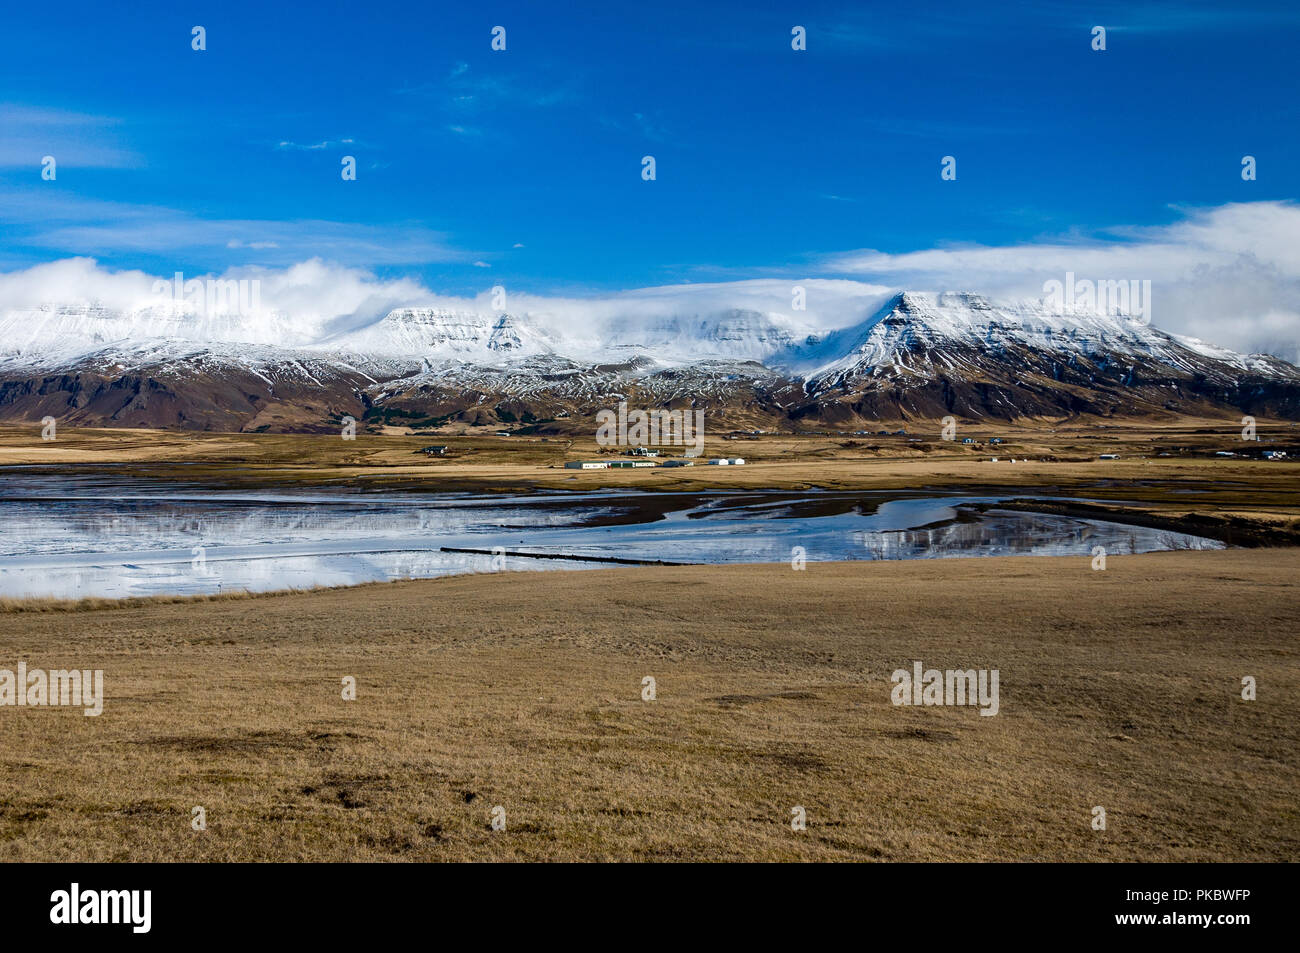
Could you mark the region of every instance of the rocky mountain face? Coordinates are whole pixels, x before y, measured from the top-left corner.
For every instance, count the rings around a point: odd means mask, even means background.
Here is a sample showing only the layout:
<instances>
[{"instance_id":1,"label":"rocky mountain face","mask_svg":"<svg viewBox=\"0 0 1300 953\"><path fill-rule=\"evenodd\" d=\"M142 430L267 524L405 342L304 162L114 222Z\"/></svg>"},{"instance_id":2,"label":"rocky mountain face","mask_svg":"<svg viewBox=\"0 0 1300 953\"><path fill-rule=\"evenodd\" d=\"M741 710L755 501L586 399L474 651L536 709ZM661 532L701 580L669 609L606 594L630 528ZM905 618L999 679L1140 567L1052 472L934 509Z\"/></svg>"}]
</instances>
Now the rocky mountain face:
<instances>
[{"instance_id":1,"label":"rocky mountain face","mask_svg":"<svg viewBox=\"0 0 1300 953\"><path fill-rule=\"evenodd\" d=\"M341 417L427 429L445 425L529 427L545 431L588 430L596 412L625 399L631 407L705 408L713 427L808 429L955 416L975 420L1094 415L1248 414L1300 419L1300 368L1272 356L1241 354L1170 334L1124 316L1054 312L1037 303L994 302L978 295L903 292L854 324L828 331L801 323L799 315L734 309L713 313L646 316L598 315L579 323L548 314L499 314L414 308L398 309L365 326L341 331L311 320L207 318L156 308L120 314L93 307L56 307L0 312L0 421L33 424L48 414L66 426L160 427L218 431L330 431Z\"/></svg>"},{"instance_id":2,"label":"rocky mountain face","mask_svg":"<svg viewBox=\"0 0 1300 953\"><path fill-rule=\"evenodd\" d=\"M1127 318L1086 313L1054 314L1037 305L996 304L976 294L902 294L848 336L844 354L810 373L804 387L821 420L955 416L1002 419L1083 414L1100 416L1240 412L1294 418L1300 415L1300 368L1268 355L1242 355L1191 339L1181 338Z\"/></svg>"}]
</instances>

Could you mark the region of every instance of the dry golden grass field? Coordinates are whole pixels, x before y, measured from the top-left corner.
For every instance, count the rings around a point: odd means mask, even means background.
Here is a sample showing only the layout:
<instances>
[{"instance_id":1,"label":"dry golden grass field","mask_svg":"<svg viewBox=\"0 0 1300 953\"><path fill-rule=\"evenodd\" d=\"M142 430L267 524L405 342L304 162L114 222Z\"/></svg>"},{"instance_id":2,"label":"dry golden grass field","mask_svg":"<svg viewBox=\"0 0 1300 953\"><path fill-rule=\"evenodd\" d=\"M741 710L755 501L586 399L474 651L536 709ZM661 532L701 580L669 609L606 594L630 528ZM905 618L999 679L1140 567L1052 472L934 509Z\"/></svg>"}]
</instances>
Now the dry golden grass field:
<instances>
[{"instance_id":1,"label":"dry golden grass field","mask_svg":"<svg viewBox=\"0 0 1300 953\"><path fill-rule=\"evenodd\" d=\"M1296 643L1300 547L1112 556L1101 572L1085 558L1013 558L719 567L703 566L485 575L275 595L89 602L0 601L0 666L103 668L108 689L103 715L87 719L78 710L0 707L0 843L6 860L1295 860L1300 846L1300 664ZM1244 542L1300 542L1300 464L1212 456L1242 449L1237 421L1184 420L1164 425L1087 422L969 428L962 433L1006 443L973 447L939 441L922 423L907 436L790 435L708 440L704 455L745 456L746 467L578 472L562 463L603 453L590 438L401 433L303 436L63 429L48 443L31 428L0 428L0 463L223 487L330 486L393 491L669 490L736 489L970 490L1087 497L1126 515ZM918 658L928 667L1000 671L1000 714L981 718L976 708L892 706L889 674ZM1300 436L1288 422L1259 422L1262 439L1293 451ZM1258 699L1241 699L1242 677L1258 679ZM807 831L790 829L793 807L806 808ZM343 676L357 678L356 701L341 698ZM205 808L207 830L191 829L192 807ZM432 442L451 447L446 459L418 452ZM495 806L505 808L505 831L489 826ZM641 699L645 676L658 682L654 701ZM1106 808L1107 829L1092 829L1095 806Z\"/></svg>"},{"instance_id":2,"label":"dry golden grass field","mask_svg":"<svg viewBox=\"0 0 1300 953\"><path fill-rule=\"evenodd\" d=\"M1291 449L1291 461L1212 458L1213 451L1246 451L1237 421L1193 419L1162 426L1148 423L1007 425L962 429L959 434L983 441L999 435L1004 444L971 446L939 440L938 424L910 424L917 443L906 436L764 435L752 439L709 436L702 456L743 457L744 467L574 471L562 468L565 461L623 456L596 445L593 437L381 434L359 433L354 441L342 441L337 434L305 435L60 428L57 441L41 441L39 427L0 426L0 466L60 466L86 474L102 468L150 479L181 479L225 486L336 485L375 489L466 490L599 489L884 489L938 487L1090 488L1091 496L1166 501L1169 486L1196 487L1196 506L1300 504L1300 428L1288 422L1259 422L1260 446ZM449 447L449 457L429 457L418 451L432 443ZM1101 453L1120 453L1120 460L1098 460Z\"/></svg>"},{"instance_id":3,"label":"dry golden grass field","mask_svg":"<svg viewBox=\"0 0 1300 953\"><path fill-rule=\"evenodd\" d=\"M245 598L103 606L8 604L0 615L0 666L103 668L107 699L98 719L67 709L0 708L0 842L5 860L1023 860L1152 861L1293 860L1300 854L1300 657L1297 647L1299 549L1257 549L1115 557L1099 572L1084 558L1016 558L753 566L652 568L483 575ZM1001 712L983 718L974 707L894 707L888 676L917 659L934 668L998 668ZM1258 679L1258 700L1241 699L1242 676ZM205 807L208 830L191 830L192 807ZM790 829L792 807L806 808L807 830ZM342 677L357 678L357 700L342 700ZM491 810L505 808L506 830L490 829ZM642 700L643 677L657 679L657 698ZM1092 829L1093 807L1107 811L1107 830Z\"/></svg>"}]
</instances>

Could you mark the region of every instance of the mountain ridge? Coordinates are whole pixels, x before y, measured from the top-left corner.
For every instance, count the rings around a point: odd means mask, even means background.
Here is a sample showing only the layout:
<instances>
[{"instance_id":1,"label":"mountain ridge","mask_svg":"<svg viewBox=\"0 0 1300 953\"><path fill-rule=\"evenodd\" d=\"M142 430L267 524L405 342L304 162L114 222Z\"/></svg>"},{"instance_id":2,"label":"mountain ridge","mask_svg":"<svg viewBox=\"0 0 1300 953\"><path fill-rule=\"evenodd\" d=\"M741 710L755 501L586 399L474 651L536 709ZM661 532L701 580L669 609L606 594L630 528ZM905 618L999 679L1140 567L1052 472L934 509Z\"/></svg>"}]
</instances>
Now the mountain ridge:
<instances>
[{"instance_id":1,"label":"mountain ridge","mask_svg":"<svg viewBox=\"0 0 1300 953\"><path fill-rule=\"evenodd\" d=\"M1161 330L1130 316L1050 309L1040 301L996 301L976 293L901 291L855 322L827 330L795 314L738 307L655 316L596 315L582 328L540 311L515 313L437 308L395 308L363 327L331 332L326 322L274 314L266 321L194 314L178 304L118 312L89 305L0 312L0 418L13 421L52 416L73 424L239 430L328 430L343 414L369 420L493 426L517 422L561 429L620 398L646 406L706 406L716 419L779 429L882 419L1098 416L1236 412L1300 418L1300 368L1269 355L1245 355Z\"/></svg>"}]
</instances>

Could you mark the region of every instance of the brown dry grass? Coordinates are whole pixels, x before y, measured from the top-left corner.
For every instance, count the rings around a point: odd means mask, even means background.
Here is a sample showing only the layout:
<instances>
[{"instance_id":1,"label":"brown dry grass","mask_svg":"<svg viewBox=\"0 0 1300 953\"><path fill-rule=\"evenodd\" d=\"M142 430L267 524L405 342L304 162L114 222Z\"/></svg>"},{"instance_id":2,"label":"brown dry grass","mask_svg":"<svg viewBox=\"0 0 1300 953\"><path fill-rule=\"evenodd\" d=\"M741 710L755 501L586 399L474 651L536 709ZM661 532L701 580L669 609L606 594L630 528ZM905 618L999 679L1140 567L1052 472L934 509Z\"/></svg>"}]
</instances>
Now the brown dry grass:
<instances>
[{"instance_id":1,"label":"brown dry grass","mask_svg":"<svg viewBox=\"0 0 1300 953\"><path fill-rule=\"evenodd\" d=\"M84 474L109 465L116 474L226 486L341 484L369 489L496 490L631 488L664 490L741 489L872 489L1053 487L1109 499L1134 499L1202 510L1272 508L1291 519L1300 518L1296 489L1299 460L1283 462L1205 457L1217 449L1242 451L1239 420L1193 420L1164 424L1146 422L963 427L958 433L981 439L1000 434L1008 442L998 447L970 447L938 440L938 425L908 424L925 442L911 445L905 437L768 435L755 440L727 440L712 434L705 443L705 456L741 456L749 462L744 467L576 471L562 468L565 461L602 456L591 434L572 438L359 434L355 441L341 441L337 435L219 434L135 430L61 429L57 441L41 442L38 428L0 428L0 466L39 464ZM1258 433L1270 447L1300 449L1300 429L1286 422L1260 422ZM450 445L453 457L428 459L417 450L432 443ZM1196 496L1169 496L1170 488L1196 488ZM1118 461L1096 460L1102 452L1121 452ZM1193 455L1155 456L1186 447Z\"/></svg>"},{"instance_id":2,"label":"brown dry grass","mask_svg":"<svg viewBox=\"0 0 1300 953\"><path fill-rule=\"evenodd\" d=\"M986 559L778 566L694 567L476 576L256 598L0 615L0 666L104 668L109 699L99 719L68 710L0 708L0 842L7 860L464 860L487 859L1034 860L1294 860L1300 848L1300 670L1295 631L1300 550L1256 550L1111 557L1106 572L1092 572L1087 559ZM929 666L999 668L1002 714L988 719L971 709L892 707L889 672L919 657ZM1259 701L1240 700L1241 676L1258 677ZM791 806L807 807L808 831L790 831ZM341 676L358 678L358 701L340 699ZM190 830L191 806L207 808L209 830ZM489 831L489 811L506 807L507 831ZM1090 829L1092 806L1107 808L1109 830ZM644 675L658 679L658 700L640 700Z\"/></svg>"},{"instance_id":3,"label":"brown dry grass","mask_svg":"<svg viewBox=\"0 0 1300 953\"><path fill-rule=\"evenodd\" d=\"M121 598L91 597L76 599L66 599L39 597L0 597L0 614L35 613L75 613L114 609L150 607L179 604L195 606L205 603L287 596L353 588L346 586L321 586L308 588L271 591L230 590L211 594L187 595L160 595Z\"/></svg>"}]
</instances>

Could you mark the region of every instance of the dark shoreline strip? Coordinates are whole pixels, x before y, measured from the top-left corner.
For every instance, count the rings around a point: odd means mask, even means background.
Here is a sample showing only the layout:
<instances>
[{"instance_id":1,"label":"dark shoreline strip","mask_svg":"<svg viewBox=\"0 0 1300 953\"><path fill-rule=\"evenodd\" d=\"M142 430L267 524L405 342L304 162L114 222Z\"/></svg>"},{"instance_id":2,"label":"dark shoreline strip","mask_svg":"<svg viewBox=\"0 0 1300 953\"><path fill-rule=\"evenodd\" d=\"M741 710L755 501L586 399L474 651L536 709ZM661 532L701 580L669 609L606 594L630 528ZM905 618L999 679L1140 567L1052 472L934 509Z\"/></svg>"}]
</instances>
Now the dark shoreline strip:
<instances>
[{"instance_id":1,"label":"dark shoreline strip","mask_svg":"<svg viewBox=\"0 0 1300 953\"><path fill-rule=\"evenodd\" d=\"M697 563L671 562L660 560L643 560L615 557L585 556L561 554L532 553L519 551L499 553L488 550L447 547L439 547L442 552L496 556L559 560L594 562L641 566L681 566L702 565Z\"/></svg>"}]
</instances>

